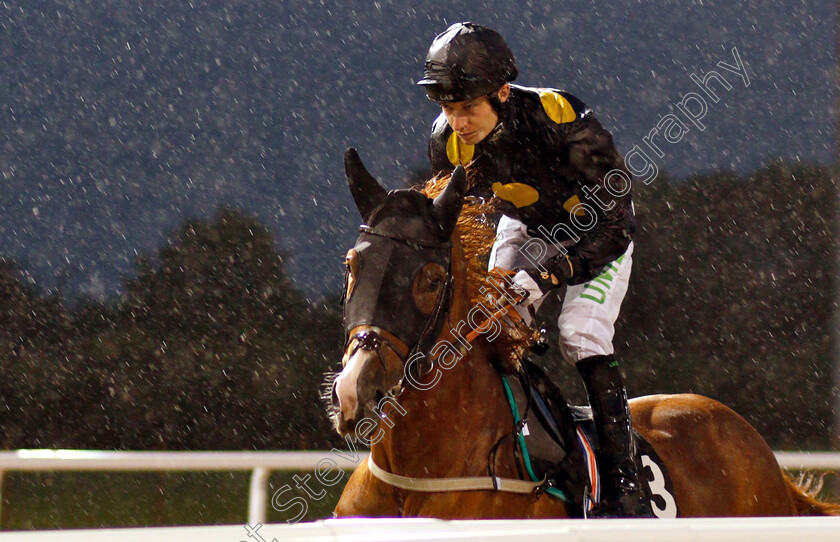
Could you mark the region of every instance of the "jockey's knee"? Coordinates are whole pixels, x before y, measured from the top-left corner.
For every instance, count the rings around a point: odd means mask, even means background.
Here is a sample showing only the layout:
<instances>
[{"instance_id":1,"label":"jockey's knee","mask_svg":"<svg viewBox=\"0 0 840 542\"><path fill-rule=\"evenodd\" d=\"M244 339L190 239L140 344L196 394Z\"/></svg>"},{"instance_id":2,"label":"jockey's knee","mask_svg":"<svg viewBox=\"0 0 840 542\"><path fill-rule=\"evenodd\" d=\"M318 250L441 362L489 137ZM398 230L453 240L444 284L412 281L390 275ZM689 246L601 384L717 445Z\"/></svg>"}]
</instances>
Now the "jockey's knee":
<instances>
[{"instance_id":1,"label":"jockey's knee","mask_svg":"<svg viewBox=\"0 0 840 542\"><path fill-rule=\"evenodd\" d=\"M576 340L577 336L576 330L571 325L565 325L561 322L559 326L559 347L564 360L569 363L574 364L582 358L577 358L579 348L575 347L580 342Z\"/></svg>"},{"instance_id":2,"label":"jockey's knee","mask_svg":"<svg viewBox=\"0 0 840 542\"><path fill-rule=\"evenodd\" d=\"M610 337L603 336L596 333L586 333L582 331L577 327L561 320L559 323L559 347L564 359L569 363L574 364L591 356L608 355L612 354L614 351Z\"/></svg>"}]
</instances>

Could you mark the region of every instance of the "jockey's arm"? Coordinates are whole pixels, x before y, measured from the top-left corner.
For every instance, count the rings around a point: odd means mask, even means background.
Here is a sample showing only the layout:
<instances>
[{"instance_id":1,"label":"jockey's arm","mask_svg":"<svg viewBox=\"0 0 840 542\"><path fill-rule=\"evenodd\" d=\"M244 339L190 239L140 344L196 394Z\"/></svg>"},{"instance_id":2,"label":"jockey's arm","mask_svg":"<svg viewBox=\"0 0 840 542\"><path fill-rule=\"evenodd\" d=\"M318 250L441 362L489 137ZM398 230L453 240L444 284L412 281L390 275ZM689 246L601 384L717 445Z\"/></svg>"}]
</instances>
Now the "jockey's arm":
<instances>
[{"instance_id":1,"label":"jockey's arm","mask_svg":"<svg viewBox=\"0 0 840 542\"><path fill-rule=\"evenodd\" d=\"M620 257L627 250L636 228L630 193L632 178L613 142L611 134L603 128L593 114L589 113L575 122L559 125L549 143L563 148L561 155L567 157L568 163L579 178L582 201L595 211L595 224L580 236L580 241L554 257L547 263L546 268L554 278L551 283L579 284L596 278L606 265Z\"/></svg>"}]
</instances>

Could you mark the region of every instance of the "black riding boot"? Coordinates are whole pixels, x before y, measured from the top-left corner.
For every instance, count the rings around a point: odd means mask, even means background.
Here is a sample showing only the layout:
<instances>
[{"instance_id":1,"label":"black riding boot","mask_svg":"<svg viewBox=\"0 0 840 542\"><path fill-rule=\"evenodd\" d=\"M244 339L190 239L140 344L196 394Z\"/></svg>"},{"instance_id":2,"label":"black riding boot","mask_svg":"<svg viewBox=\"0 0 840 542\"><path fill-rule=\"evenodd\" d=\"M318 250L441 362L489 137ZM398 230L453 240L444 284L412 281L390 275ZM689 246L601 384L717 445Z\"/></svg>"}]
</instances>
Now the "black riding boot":
<instances>
[{"instance_id":1,"label":"black riding boot","mask_svg":"<svg viewBox=\"0 0 840 542\"><path fill-rule=\"evenodd\" d=\"M589 357L578 362L577 367L583 379L591 407L599 441L597 458L601 475L601 496L599 504L587 515L591 517L608 518L631 517L653 517L650 506L639 481L639 470L635 459L636 451L626 394L616 359L612 355Z\"/></svg>"}]
</instances>

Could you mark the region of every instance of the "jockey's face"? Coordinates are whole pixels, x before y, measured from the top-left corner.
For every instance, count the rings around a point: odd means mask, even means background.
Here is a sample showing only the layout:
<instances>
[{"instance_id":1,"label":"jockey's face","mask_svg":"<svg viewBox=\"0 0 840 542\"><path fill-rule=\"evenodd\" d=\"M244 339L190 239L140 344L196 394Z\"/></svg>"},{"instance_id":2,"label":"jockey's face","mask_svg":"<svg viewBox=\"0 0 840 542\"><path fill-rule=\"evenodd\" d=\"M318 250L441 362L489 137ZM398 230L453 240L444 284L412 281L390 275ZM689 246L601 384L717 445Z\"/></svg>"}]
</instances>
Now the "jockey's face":
<instances>
[{"instance_id":1,"label":"jockey's face","mask_svg":"<svg viewBox=\"0 0 840 542\"><path fill-rule=\"evenodd\" d=\"M448 123L464 144L474 145L481 141L491 133L498 123L498 115L491 105L487 96L481 96L470 100L459 102L446 102L440 104ZM507 100L510 94L509 84L505 84L498 92L499 99L503 102Z\"/></svg>"}]
</instances>

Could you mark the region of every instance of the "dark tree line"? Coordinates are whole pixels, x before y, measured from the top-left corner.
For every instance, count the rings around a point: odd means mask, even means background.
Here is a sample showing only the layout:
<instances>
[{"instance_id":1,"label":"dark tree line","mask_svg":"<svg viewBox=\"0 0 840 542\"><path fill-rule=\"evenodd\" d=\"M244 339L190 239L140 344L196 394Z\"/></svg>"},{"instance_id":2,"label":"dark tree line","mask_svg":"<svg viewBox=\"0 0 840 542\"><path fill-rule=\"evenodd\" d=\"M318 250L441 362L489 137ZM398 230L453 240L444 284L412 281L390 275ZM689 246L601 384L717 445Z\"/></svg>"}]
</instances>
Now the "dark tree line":
<instances>
[{"instance_id":1,"label":"dark tree line","mask_svg":"<svg viewBox=\"0 0 840 542\"><path fill-rule=\"evenodd\" d=\"M616 328L615 345L631 396L661 393L698 392L726 403L753 424L774 447L790 449L823 449L831 447L833 404L840 391L832 378L832 339L837 280L836 259L837 188L827 167L773 163L748 176L714 173L676 182L661 174L648 186L639 183L633 188L638 222L630 284ZM576 371L562 361L556 349L538 361L545 364L572 401L585 401ZM559 305L555 302L541 310L542 323L552 334Z\"/></svg>"},{"instance_id":2,"label":"dark tree line","mask_svg":"<svg viewBox=\"0 0 840 542\"><path fill-rule=\"evenodd\" d=\"M272 234L255 220L231 210L221 210L213 220L186 223L153 260L139 260L137 275L125 282L125 295L113 301L71 305L36 290L13 263L0 263L0 365L0 443L4 448L47 447L162 449L226 449L321 448L335 441L318 398L322 373L340 360L341 330L337 307L308 301L290 280ZM692 391L724 401L755 425L774 447L812 449L829 447L833 401L839 391L832 379L832 314L835 309L837 189L826 167L774 163L747 177L719 172L675 183L662 175L650 185L635 187L639 224L630 289L619 320L615 342L632 395ZM573 400L581 398L576 372L562 363L555 348L542 361ZM540 312L553 334L551 306Z\"/></svg>"},{"instance_id":3,"label":"dark tree line","mask_svg":"<svg viewBox=\"0 0 840 542\"><path fill-rule=\"evenodd\" d=\"M4 265L0 279L4 307L2 333L2 410L0 414L0 441L5 448L40 447L166 449L259 449L327 446L331 435L318 394L323 371L341 355L340 323L335 308L307 301L289 278L271 232L254 220L232 210L222 210L211 222L195 221L186 224L157 255L156 261L139 260L137 277L126 281L126 295L108 304L89 303L70 309L56 299L40 297L11 265Z\"/></svg>"},{"instance_id":4,"label":"dark tree line","mask_svg":"<svg viewBox=\"0 0 840 542\"><path fill-rule=\"evenodd\" d=\"M822 167L773 163L744 178L722 172L677 183L657 181L640 189L638 250L621 332L628 356L633 357L631 371L641 393L692 391L719 399L738 411L777 447L809 449L826 448L831 444L832 409L840 383L832 381L832 340L837 294L836 234L838 194L830 169Z\"/></svg>"}]
</instances>

